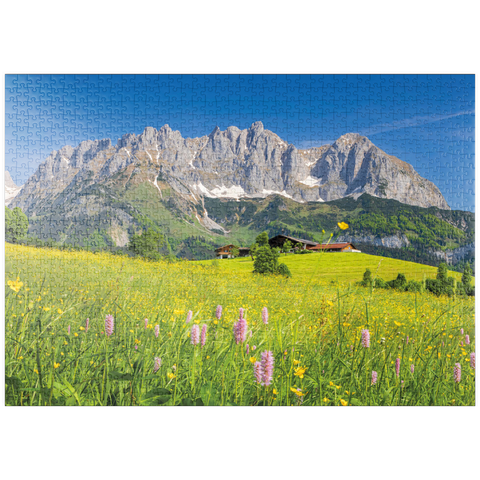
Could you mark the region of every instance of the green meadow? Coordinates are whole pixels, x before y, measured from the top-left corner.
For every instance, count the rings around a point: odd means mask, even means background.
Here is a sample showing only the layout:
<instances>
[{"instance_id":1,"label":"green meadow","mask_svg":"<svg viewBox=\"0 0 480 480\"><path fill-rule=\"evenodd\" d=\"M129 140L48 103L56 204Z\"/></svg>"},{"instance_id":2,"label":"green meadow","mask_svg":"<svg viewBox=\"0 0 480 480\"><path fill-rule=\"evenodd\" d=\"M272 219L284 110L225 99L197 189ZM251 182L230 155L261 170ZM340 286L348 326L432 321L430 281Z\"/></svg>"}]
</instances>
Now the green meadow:
<instances>
[{"instance_id":1,"label":"green meadow","mask_svg":"<svg viewBox=\"0 0 480 480\"><path fill-rule=\"evenodd\" d=\"M436 268L363 254L314 254L281 256L292 272L292 278L254 275L251 258L196 262L155 262L111 254L36 248L6 244L5 401L7 405L144 405L155 406L190 405L349 406L380 405L475 405L475 349L474 298L435 296L428 292L416 293L356 286L366 268L386 281L403 272L409 281L435 277ZM459 281L461 274L448 272Z\"/></svg>"}]
</instances>

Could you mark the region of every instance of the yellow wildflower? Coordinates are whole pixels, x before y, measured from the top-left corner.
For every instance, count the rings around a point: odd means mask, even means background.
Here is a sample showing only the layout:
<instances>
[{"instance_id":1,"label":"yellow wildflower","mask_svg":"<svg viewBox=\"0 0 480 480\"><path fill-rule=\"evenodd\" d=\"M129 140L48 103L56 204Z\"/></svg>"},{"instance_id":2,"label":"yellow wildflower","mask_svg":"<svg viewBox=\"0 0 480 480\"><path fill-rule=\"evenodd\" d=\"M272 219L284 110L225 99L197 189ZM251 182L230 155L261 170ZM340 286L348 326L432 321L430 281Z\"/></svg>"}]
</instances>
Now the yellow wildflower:
<instances>
[{"instance_id":1,"label":"yellow wildflower","mask_svg":"<svg viewBox=\"0 0 480 480\"><path fill-rule=\"evenodd\" d=\"M349 228L349 225L347 223L343 222L339 222L338 225L338 226L341 230L345 230Z\"/></svg>"},{"instance_id":2,"label":"yellow wildflower","mask_svg":"<svg viewBox=\"0 0 480 480\"><path fill-rule=\"evenodd\" d=\"M59 367L60 365L60 363L58 363L54 362L54 367L55 369Z\"/></svg>"},{"instance_id":3,"label":"yellow wildflower","mask_svg":"<svg viewBox=\"0 0 480 480\"><path fill-rule=\"evenodd\" d=\"M60 308L57 310L58 314L62 314L63 312Z\"/></svg>"},{"instance_id":4,"label":"yellow wildflower","mask_svg":"<svg viewBox=\"0 0 480 480\"><path fill-rule=\"evenodd\" d=\"M18 293L22 286L23 286L23 282L20 282L20 280L18 276L16 280L17 281L8 281L7 283L10 288L11 289L17 293Z\"/></svg>"},{"instance_id":5,"label":"yellow wildflower","mask_svg":"<svg viewBox=\"0 0 480 480\"><path fill-rule=\"evenodd\" d=\"M300 364L300 361L295 359L293 361L294 365L296 365Z\"/></svg>"},{"instance_id":6,"label":"yellow wildflower","mask_svg":"<svg viewBox=\"0 0 480 480\"><path fill-rule=\"evenodd\" d=\"M324 397L323 401L326 403L330 401L327 397Z\"/></svg>"},{"instance_id":7,"label":"yellow wildflower","mask_svg":"<svg viewBox=\"0 0 480 480\"><path fill-rule=\"evenodd\" d=\"M278 391L274 388L273 390L273 394L276 395L278 395Z\"/></svg>"},{"instance_id":8,"label":"yellow wildflower","mask_svg":"<svg viewBox=\"0 0 480 480\"><path fill-rule=\"evenodd\" d=\"M306 395L299 389L291 387L290 390L298 396L300 397Z\"/></svg>"},{"instance_id":9,"label":"yellow wildflower","mask_svg":"<svg viewBox=\"0 0 480 480\"><path fill-rule=\"evenodd\" d=\"M341 405L343 406L347 406L348 404L348 402L342 399L340 399Z\"/></svg>"},{"instance_id":10,"label":"yellow wildflower","mask_svg":"<svg viewBox=\"0 0 480 480\"><path fill-rule=\"evenodd\" d=\"M295 371L294 375L297 376L298 376L303 379L304 377L304 373L306 372L307 368L308 367L302 367L300 366L296 368Z\"/></svg>"},{"instance_id":11,"label":"yellow wildflower","mask_svg":"<svg viewBox=\"0 0 480 480\"><path fill-rule=\"evenodd\" d=\"M171 380L175 378L175 375L173 373L169 372L167 375L167 377Z\"/></svg>"}]
</instances>

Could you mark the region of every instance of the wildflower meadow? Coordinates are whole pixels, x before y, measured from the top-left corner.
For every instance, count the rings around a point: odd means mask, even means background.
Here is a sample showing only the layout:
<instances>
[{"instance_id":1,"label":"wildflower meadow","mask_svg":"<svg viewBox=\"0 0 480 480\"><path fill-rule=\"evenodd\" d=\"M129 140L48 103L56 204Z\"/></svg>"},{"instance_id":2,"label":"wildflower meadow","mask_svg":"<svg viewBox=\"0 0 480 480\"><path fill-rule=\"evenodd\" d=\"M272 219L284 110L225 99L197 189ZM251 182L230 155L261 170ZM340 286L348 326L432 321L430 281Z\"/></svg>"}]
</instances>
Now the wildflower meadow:
<instances>
[{"instance_id":1,"label":"wildflower meadow","mask_svg":"<svg viewBox=\"0 0 480 480\"><path fill-rule=\"evenodd\" d=\"M404 292L355 286L366 266L375 271L381 257L334 254L328 257L329 265L336 262L343 275L335 277L321 254L289 256L293 278L252 274L250 259L203 262L155 262L104 253L44 249L6 244L5 400L7 405L107 405L118 406L189 405L256 406L475 405L475 352L474 299L465 296L437 297L428 292ZM349 277L348 261L364 262ZM426 267L420 274L433 279L436 269ZM405 262L388 260L394 276L394 261L399 269ZM310 267L295 269L295 261Z\"/></svg>"}]
</instances>

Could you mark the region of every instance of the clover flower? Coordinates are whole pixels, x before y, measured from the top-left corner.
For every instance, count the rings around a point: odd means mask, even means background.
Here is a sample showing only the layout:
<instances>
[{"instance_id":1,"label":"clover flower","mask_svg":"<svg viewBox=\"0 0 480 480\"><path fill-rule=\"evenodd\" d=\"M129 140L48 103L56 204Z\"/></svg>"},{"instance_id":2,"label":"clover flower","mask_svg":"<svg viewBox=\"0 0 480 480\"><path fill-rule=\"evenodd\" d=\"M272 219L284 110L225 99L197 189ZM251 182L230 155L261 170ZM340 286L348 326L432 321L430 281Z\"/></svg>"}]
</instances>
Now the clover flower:
<instances>
[{"instance_id":1,"label":"clover flower","mask_svg":"<svg viewBox=\"0 0 480 480\"><path fill-rule=\"evenodd\" d=\"M155 337L158 338L159 334L159 325L156 325L154 331Z\"/></svg>"},{"instance_id":2,"label":"clover flower","mask_svg":"<svg viewBox=\"0 0 480 480\"><path fill-rule=\"evenodd\" d=\"M414 372L414 368L415 370L414 364L411 364L410 370L413 375Z\"/></svg>"},{"instance_id":3,"label":"clover flower","mask_svg":"<svg viewBox=\"0 0 480 480\"><path fill-rule=\"evenodd\" d=\"M372 371L371 384L371 385L375 385L377 382L378 375L376 371Z\"/></svg>"},{"instance_id":4,"label":"clover flower","mask_svg":"<svg viewBox=\"0 0 480 480\"><path fill-rule=\"evenodd\" d=\"M466 345L469 345L470 343L470 339L468 334L466 334L465 337L465 341Z\"/></svg>"},{"instance_id":5,"label":"clover flower","mask_svg":"<svg viewBox=\"0 0 480 480\"><path fill-rule=\"evenodd\" d=\"M153 372L156 373L159 369L161 365L161 358L157 357L155 357L154 362L154 367Z\"/></svg>"},{"instance_id":6,"label":"clover flower","mask_svg":"<svg viewBox=\"0 0 480 480\"><path fill-rule=\"evenodd\" d=\"M207 325L205 324L203 324L201 332L201 346L202 348L205 346L206 340Z\"/></svg>"},{"instance_id":7,"label":"clover flower","mask_svg":"<svg viewBox=\"0 0 480 480\"><path fill-rule=\"evenodd\" d=\"M216 317L219 321L222 315L222 306L220 305L218 305L216 309Z\"/></svg>"},{"instance_id":8,"label":"clover flower","mask_svg":"<svg viewBox=\"0 0 480 480\"><path fill-rule=\"evenodd\" d=\"M144 319L145 329L146 329L148 325L148 319L146 318Z\"/></svg>"}]
</instances>

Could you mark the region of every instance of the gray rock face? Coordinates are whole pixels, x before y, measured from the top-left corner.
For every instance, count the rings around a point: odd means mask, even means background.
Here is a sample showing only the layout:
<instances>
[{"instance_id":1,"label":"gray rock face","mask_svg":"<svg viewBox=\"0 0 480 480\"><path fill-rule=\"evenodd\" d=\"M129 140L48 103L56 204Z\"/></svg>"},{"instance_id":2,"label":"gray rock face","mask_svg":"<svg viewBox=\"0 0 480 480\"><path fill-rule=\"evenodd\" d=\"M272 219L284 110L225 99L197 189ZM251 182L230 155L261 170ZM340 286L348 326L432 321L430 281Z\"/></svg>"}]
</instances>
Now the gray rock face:
<instances>
[{"instance_id":1,"label":"gray rock face","mask_svg":"<svg viewBox=\"0 0 480 480\"><path fill-rule=\"evenodd\" d=\"M377 236L371 235L357 235L353 236L349 235L340 235L337 240L339 242L349 242L354 244L359 243L364 243L372 245L393 248L400 248L405 247L410 245L410 242L406 236L404 235Z\"/></svg>"},{"instance_id":2,"label":"gray rock face","mask_svg":"<svg viewBox=\"0 0 480 480\"><path fill-rule=\"evenodd\" d=\"M232 126L223 131L216 127L210 135L192 139L183 137L166 124L158 130L148 126L141 135L125 134L114 147L108 139L83 142L75 148L68 146L51 153L25 185L11 205L19 206L30 215L48 207L49 202L59 199L59 195L67 195L69 186L83 182L100 183L131 166L146 165L155 173L150 181L156 185L157 177L168 184L179 194L197 200L203 197L224 198L265 197L271 194L280 194L299 202L316 201L329 201L351 195L356 198L365 192L369 194L423 207L437 206L442 209L450 209L437 186L423 178L408 164L383 152L365 137L350 133L342 136L333 144L301 151L264 128L262 122L256 122L248 129L242 130Z\"/></svg>"},{"instance_id":3,"label":"gray rock face","mask_svg":"<svg viewBox=\"0 0 480 480\"><path fill-rule=\"evenodd\" d=\"M5 170L5 177L4 194L5 204L6 206L10 204L12 200L16 197L21 190L23 186L17 186L12 179L9 172Z\"/></svg>"}]
</instances>

